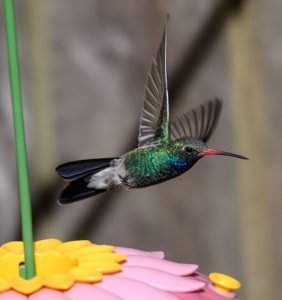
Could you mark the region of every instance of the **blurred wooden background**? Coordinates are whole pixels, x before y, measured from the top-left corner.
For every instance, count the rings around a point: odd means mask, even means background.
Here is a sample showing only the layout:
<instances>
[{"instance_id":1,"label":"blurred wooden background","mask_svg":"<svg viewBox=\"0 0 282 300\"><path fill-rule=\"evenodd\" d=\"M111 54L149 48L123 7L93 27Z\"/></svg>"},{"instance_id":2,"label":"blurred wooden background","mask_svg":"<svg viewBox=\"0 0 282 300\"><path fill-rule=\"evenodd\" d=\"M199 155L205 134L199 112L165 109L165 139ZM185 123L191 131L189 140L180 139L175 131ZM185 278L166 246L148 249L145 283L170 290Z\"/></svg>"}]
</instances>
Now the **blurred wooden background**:
<instances>
[{"instance_id":1,"label":"blurred wooden background","mask_svg":"<svg viewBox=\"0 0 282 300\"><path fill-rule=\"evenodd\" d=\"M242 282L241 298L248 300L282 299L282 237L281 167L282 95L282 2L275 0L240 1L212 0L140 1L120 0L116 1L80 0L15 0L17 12L18 32L32 196L36 239L52 237L64 240L75 239L89 239L97 243L113 244L150 250L164 250L168 259L184 262L198 263L203 274L216 271L233 275ZM154 187L126 192L111 192L70 206L60 207L56 204L56 198L63 184L54 171L57 164L67 161L87 158L117 156L136 146L142 94L147 72L160 40L166 13L170 14L168 45L169 85L172 116L177 115L207 99L217 96L223 98L224 106L221 119L209 145L249 156L250 162L221 157L205 158L188 173L176 179ZM3 22L3 11L0 7L0 190L0 243L21 238L17 197L16 170Z\"/></svg>"}]
</instances>

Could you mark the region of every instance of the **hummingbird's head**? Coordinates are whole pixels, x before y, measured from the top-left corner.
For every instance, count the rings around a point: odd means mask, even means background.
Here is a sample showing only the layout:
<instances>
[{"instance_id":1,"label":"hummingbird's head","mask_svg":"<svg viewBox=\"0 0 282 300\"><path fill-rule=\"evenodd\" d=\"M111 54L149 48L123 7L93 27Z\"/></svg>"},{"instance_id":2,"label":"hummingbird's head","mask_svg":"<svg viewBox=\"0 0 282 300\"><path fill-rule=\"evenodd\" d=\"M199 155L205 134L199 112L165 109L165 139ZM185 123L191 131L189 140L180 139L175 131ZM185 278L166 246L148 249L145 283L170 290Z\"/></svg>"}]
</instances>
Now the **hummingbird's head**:
<instances>
[{"instance_id":1,"label":"hummingbird's head","mask_svg":"<svg viewBox=\"0 0 282 300\"><path fill-rule=\"evenodd\" d=\"M237 154L236 154L220 150L209 148L208 147L202 140L195 138L189 137L185 137L187 138L182 138L177 140L174 142L177 150L180 156L184 159L189 162L194 163L200 159L201 158L208 155L222 155L229 156L241 159L249 159L245 157Z\"/></svg>"}]
</instances>

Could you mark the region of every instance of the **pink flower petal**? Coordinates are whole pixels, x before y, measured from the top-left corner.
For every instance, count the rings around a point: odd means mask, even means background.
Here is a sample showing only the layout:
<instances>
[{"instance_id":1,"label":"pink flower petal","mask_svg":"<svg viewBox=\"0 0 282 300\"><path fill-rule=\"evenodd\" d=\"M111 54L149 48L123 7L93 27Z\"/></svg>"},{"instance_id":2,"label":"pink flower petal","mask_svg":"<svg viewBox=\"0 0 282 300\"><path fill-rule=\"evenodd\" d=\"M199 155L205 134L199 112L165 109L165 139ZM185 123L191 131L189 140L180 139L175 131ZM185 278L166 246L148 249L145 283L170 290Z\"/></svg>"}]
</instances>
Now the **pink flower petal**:
<instances>
[{"instance_id":1,"label":"pink flower petal","mask_svg":"<svg viewBox=\"0 0 282 300\"><path fill-rule=\"evenodd\" d=\"M12 290L8 290L10 291L2 292L0 294L0 300L26 300L28 299L27 296L21 294Z\"/></svg>"},{"instance_id":2,"label":"pink flower petal","mask_svg":"<svg viewBox=\"0 0 282 300\"><path fill-rule=\"evenodd\" d=\"M130 248L119 247L115 247L115 252L118 253L123 254L128 256L133 255L144 256L149 257L153 257L161 259L165 258L164 257L164 252L160 251L144 251L136 249Z\"/></svg>"},{"instance_id":3,"label":"pink flower petal","mask_svg":"<svg viewBox=\"0 0 282 300\"><path fill-rule=\"evenodd\" d=\"M128 267L124 265L122 272L116 274L115 276L118 276L135 279L149 284L163 290L174 292L190 292L198 290L204 288L205 283L197 280L188 278L182 277L177 276L164 271L156 270L151 268L145 267L138 267L128 266Z\"/></svg>"},{"instance_id":4,"label":"pink flower petal","mask_svg":"<svg viewBox=\"0 0 282 300\"><path fill-rule=\"evenodd\" d=\"M224 300L231 299L238 300L238 298L236 297L227 297L218 293L215 292L206 286L203 290L199 292L185 293L172 293L180 300L205 300L203 299L210 300Z\"/></svg>"},{"instance_id":5,"label":"pink flower petal","mask_svg":"<svg viewBox=\"0 0 282 300\"><path fill-rule=\"evenodd\" d=\"M56 300L69 300L69 298L61 291L54 290L46 288L42 288L42 289L29 296L28 300L51 300L49 299Z\"/></svg>"},{"instance_id":6,"label":"pink flower petal","mask_svg":"<svg viewBox=\"0 0 282 300\"><path fill-rule=\"evenodd\" d=\"M97 284L99 286L110 291L112 291L121 297L125 300L142 300L146 299L161 300L177 300L176 297L155 288L149 285L139 281L132 279L113 276L104 276L103 281Z\"/></svg>"},{"instance_id":7,"label":"pink flower petal","mask_svg":"<svg viewBox=\"0 0 282 300\"><path fill-rule=\"evenodd\" d=\"M189 275L195 272L198 268L198 266L194 264L188 264L176 263L171 261L154 258L150 257L140 256L133 255L135 256L128 256L124 265L127 266L138 266L149 267L155 269L162 270L172 274L181 276L188 275Z\"/></svg>"},{"instance_id":8,"label":"pink flower petal","mask_svg":"<svg viewBox=\"0 0 282 300\"><path fill-rule=\"evenodd\" d=\"M207 298L205 294L204 293L200 293L197 292L193 293L173 293L175 294L172 294L176 296L178 300L205 300L203 299L210 300L221 300L223 299L213 298ZM226 300L226 298L224 299Z\"/></svg>"},{"instance_id":9,"label":"pink flower petal","mask_svg":"<svg viewBox=\"0 0 282 300\"><path fill-rule=\"evenodd\" d=\"M94 284L89 284L79 283L74 285L71 289L65 292L65 294L68 298L70 300L88 300L93 299L102 300L124 300L110 291L105 290L101 288L97 287L97 284L93 285ZM50 299L47 300L51 300L51 297Z\"/></svg>"}]
</instances>

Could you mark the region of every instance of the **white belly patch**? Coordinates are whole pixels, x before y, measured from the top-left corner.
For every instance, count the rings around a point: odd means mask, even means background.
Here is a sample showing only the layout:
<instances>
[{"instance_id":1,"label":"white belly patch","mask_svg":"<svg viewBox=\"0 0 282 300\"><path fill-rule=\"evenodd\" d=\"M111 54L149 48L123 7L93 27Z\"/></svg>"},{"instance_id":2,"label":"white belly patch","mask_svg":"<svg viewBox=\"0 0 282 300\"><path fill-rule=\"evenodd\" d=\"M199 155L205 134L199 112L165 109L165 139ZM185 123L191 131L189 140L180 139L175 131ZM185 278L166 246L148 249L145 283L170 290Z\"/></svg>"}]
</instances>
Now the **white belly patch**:
<instances>
[{"instance_id":1,"label":"white belly patch","mask_svg":"<svg viewBox=\"0 0 282 300\"><path fill-rule=\"evenodd\" d=\"M125 169L124 170L123 160L119 159L117 159L113 161L112 166L97 173L92 176L87 186L88 188L103 189L107 189L107 190L120 187L122 186L122 178L126 177L127 173Z\"/></svg>"}]
</instances>

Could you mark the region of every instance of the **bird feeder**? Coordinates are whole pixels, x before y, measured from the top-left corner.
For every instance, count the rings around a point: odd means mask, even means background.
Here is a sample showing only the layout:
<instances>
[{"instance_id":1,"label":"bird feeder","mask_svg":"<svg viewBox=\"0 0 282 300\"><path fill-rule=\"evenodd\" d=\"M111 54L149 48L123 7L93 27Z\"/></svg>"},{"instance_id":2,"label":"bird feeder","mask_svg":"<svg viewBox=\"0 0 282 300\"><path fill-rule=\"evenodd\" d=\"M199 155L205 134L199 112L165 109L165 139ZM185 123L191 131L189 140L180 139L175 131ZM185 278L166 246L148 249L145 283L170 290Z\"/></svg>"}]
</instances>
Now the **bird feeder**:
<instances>
[{"instance_id":1,"label":"bird feeder","mask_svg":"<svg viewBox=\"0 0 282 300\"><path fill-rule=\"evenodd\" d=\"M222 274L215 273L208 277L198 272L198 266L194 264L183 264L165 260L163 252L147 252L139 250L108 245L97 245L87 240L82 240L65 242L55 239L49 239L33 242L33 236L27 161L19 68L14 7L13 0L3 0L4 8L9 67L10 83L16 146L16 150L18 177L18 183L23 241L12 241L0 246L0 300L22 300L26 299L35 300L53 299L58 300L98 299L102 300L139 299L152 299L157 300L182 299L192 300L203 299L225 299L236 298L233 291L241 285L234 279Z\"/></svg>"}]
</instances>

